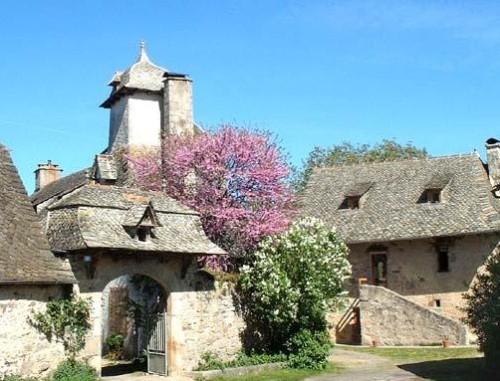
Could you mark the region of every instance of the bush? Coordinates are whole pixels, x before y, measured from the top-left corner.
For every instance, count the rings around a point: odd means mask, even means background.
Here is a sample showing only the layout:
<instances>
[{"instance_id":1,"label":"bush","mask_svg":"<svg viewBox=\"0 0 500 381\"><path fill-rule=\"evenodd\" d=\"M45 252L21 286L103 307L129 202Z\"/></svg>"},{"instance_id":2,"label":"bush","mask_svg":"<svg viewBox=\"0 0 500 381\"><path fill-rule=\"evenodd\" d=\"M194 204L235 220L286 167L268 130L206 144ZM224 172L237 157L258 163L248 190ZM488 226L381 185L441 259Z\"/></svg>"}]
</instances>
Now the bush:
<instances>
[{"instance_id":1,"label":"bush","mask_svg":"<svg viewBox=\"0 0 500 381\"><path fill-rule=\"evenodd\" d=\"M74 360L78 352L84 348L86 336L91 327L90 316L91 305L89 300L74 297L70 299L53 300L47 303L47 307L45 312L35 314L34 319L32 323L37 330L45 335L50 342L53 338L63 343L68 359Z\"/></svg>"},{"instance_id":2,"label":"bush","mask_svg":"<svg viewBox=\"0 0 500 381\"><path fill-rule=\"evenodd\" d=\"M286 344L287 349L290 353L288 357L287 367L305 369L325 369L332 346L327 332L312 332L308 330L303 330L292 337Z\"/></svg>"},{"instance_id":3,"label":"bush","mask_svg":"<svg viewBox=\"0 0 500 381\"><path fill-rule=\"evenodd\" d=\"M211 351L208 351L203 353L197 367L194 369L198 371L214 370L219 369L221 370L225 368L225 365L222 359L216 353Z\"/></svg>"},{"instance_id":4,"label":"bush","mask_svg":"<svg viewBox=\"0 0 500 381\"><path fill-rule=\"evenodd\" d=\"M500 321L500 247L497 247L492 254L487 260L483 271L479 271L469 293L465 294L466 304L464 310L467 315L465 320L472 328L477 337L480 350L485 353L485 361L489 370L494 372L499 373L498 366L500 359L500 326L498 322Z\"/></svg>"},{"instance_id":5,"label":"bush","mask_svg":"<svg viewBox=\"0 0 500 381\"><path fill-rule=\"evenodd\" d=\"M264 239L255 255L253 265L241 267L240 285L242 292L242 307L247 326L244 336L246 348L256 348L259 352L278 353L284 350L283 344L303 330L310 330L314 332L321 332L327 329L326 316L327 311L335 308L345 295L344 284L351 274L351 267L347 259L348 249L333 229L329 228L319 220L312 218L301 218L294 222L287 232Z\"/></svg>"},{"instance_id":6,"label":"bush","mask_svg":"<svg viewBox=\"0 0 500 381\"><path fill-rule=\"evenodd\" d=\"M59 364L52 377L53 381L98 381L99 378L95 369L88 364L83 362L76 361L70 360L66 360Z\"/></svg>"},{"instance_id":7,"label":"bush","mask_svg":"<svg viewBox=\"0 0 500 381\"><path fill-rule=\"evenodd\" d=\"M241 351L234 360L224 362L216 353L209 351L203 353L196 369L194 370L200 371L213 370L246 366L259 365L273 363L285 362L288 357L284 354L279 354L253 353L247 354Z\"/></svg>"},{"instance_id":8,"label":"bush","mask_svg":"<svg viewBox=\"0 0 500 381\"><path fill-rule=\"evenodd\" d=\"M108 347L109 351L108 358L110 361L114 361L119 360L123 358L123 347L125 339L124 335L118 334L113 334L108 337L105 342Z\"/></svg>"}]
</instances>

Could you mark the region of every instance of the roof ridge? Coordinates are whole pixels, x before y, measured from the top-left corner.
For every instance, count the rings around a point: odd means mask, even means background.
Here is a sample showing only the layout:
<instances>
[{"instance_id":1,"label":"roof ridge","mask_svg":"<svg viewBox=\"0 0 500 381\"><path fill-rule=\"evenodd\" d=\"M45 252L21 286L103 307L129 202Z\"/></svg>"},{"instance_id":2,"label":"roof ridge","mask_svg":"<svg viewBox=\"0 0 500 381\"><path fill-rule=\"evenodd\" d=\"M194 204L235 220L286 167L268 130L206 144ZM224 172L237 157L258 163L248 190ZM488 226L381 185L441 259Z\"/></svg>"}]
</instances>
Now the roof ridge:
<instances>
[{"instance_id":1,"label":"roof ridge","mask_svg":"<svg viewBox=\"0 0 500 381\"><path fill-rule=\"evenodd\" d=\"M340 164L329 166L321 166L313 167L313 170L316 171L329 170L335 168L340 168L361 166L380 165L388 165L391 163L393 163L427 161L445 159L463 158L476 157L482 162L481 158L473 152L472 153L468 153L454 154L442 156L430 156L422 158L406 158L400 159L369 162L354 163L348 164L349 163Z\"/></svg>"}]
</instances>

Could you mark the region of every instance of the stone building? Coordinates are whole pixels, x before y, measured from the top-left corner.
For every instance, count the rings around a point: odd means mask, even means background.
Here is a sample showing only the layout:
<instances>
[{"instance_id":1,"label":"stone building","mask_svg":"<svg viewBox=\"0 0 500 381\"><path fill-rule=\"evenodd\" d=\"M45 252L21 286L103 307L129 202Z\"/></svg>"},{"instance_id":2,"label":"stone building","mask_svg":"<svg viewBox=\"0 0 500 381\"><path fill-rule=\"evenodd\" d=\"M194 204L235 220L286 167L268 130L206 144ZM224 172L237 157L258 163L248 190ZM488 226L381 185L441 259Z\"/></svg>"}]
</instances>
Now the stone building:
<instances>
[{"instance_id":1,"label":"stone building","mask_svg":"<svg viewBox=\"0 0 500 381\"><path fill-rule=\"evenodd\" d=\"M36 171L36 190L30 199L41 220L52 252L65 259L69 280L78 281L72 291L78 296L90 299L92 325L82 357L97 368L101 368L103 354L106 350L105 340L111 334L125 335L125 351L133 357L147 352L148 371L162 375L178 374L195 368L203 352L214 351L224 358L232 357L241 347L239 336L244 321L236 314L231 294L227 289L219 287L212 276L196 267L196 257L204 255L222 255L226 253L206 237L198 214L163 194L137 189L121 158L122 151L146 150L160 153L161 137L167 134L194 134L199 130L193 122L191 81L186 75L173 73L152 63L142 43L138 61L125 71L115 74L111 80L112 92L101 106L110 110L109 146L94 157L93 166L61 178L61 167L51 162L39 165ZM45 240L45 256L51 255Z\"/></svg>"},{"instance_id":2,"label":"stone building","mask_svg":"<svg viewBox=\"0 0 500 381\"><path fill-rule=\"evenodd\" d=\"M58 298L70 293L73 285L76 281L68 262L52 253L37 216L33 209L7 148L0 144L0 348L0 376L11 373L40 374L51 368L52 363L64 359L64 351L61 343L48 343L45 337L32 328L29 317L42 310L46 302L53 298Z\"/></svg>"},{"instance_id":3,"label":"stone building","mask_svg":"<svg viewBox=\"0 0 500 381\"><path fill-rule=\"evenodd\" d=\"M467 336L459 321L461 316L462 294L467 291L478 269L497 244L500 236L499 203L491 191L500 168L495 165L500 157L500 146L490 139L487 144L489 167L484 164L476 154L468 155L397 161L316 169L312 175L302 200L303 213L321 218L335 227L350 249L350 259L353 269L353 283L350 294L354 297L351 307L337 324L338 341L370 343L374 341L384 344L426 344L439 342L446 337L456 343L467 343Z\"/></svg>"}]
</instances>

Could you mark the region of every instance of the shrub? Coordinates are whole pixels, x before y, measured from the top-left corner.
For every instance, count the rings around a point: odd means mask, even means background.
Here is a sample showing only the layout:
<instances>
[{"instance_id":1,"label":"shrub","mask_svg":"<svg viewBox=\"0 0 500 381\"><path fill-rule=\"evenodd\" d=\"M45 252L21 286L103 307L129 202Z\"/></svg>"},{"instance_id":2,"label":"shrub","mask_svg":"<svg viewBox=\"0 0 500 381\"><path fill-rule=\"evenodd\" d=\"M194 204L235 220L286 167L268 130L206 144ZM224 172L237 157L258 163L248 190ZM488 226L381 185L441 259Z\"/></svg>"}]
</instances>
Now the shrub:
<instances>
[{"instance_id":1,"label":"shrub","mask_svg":"<svg viewBox=\"0 0 500 381\"><path fill-rule=\"evenodd\" d=\"M123 358L123 347L125 339L124 335L118 334L113 334L108 337L105 342L108 347L109 351L109 355L108 356L109 360L114 361L118 360Z\"/></svg>"},{"instance_id":2,"label":"shrub","mask_svg":"<svg viewBox=\"0 0 500 381\"><path fill-rule=\"evenodd\" d=\"M36 314L32 323L40 332L46 335L50 342L53 338L63 343L68 359L74 360L77 353L85 346L85 337L91 326L90 319L90 301L84 299L74 298L70 300L68 299L55 300L48 302L45 312Z\"/></svg>"},{"instance_id":3,"label":"shrub","mask_svg":"<svg viewBox=\"0 0 500 381\"><path fill-rule=\"evenodd\" d=\"M464 321L472 327L473 331L477 336L478 343L481 351L485 352L485 359L487 367L493 372L500 373L498 369L498 363L500 360L500 327L499 323L500 319L500 247L497 247L492 254L487 260L483 271L479 271L469 293L463 296L466 300L466 305L464 309L467 315Z\"/></svg>"},{"instance_id":4,"label":"shrub","mask_svg":"<svg viewBox=\"0 0 500 381\"><path fill-rule=\"evenodd\" d=\"M208 351L203 353L197 367L196 366L195 370L200 371L212 370L221 369L221 370L225 368L225 364L221 358L216 353L211 351Z\"/></svg>"},{"instance_id":5,"label":"shrub","mask_svg":"<svg viewBox=\"0 0 500 381\"><path fill-rule=\"evenodd\" d=\"M242 291L242 305L247 326L244 336L247 347L252 346L261 352L276 353L284 350L283 344L301 330L326 331L326 312L335 307L345 294L344 283L351 273L351 267L347 259L348 249L333 229L328 228L319 220L312 218L303 218L294 222L289 230L284 233L266 238L261 244L254 256L254 263L250 266L242 266L240 284Z\"/></svg>"},{"instance_id":6,"label":"shrub","mask_svg":"<svg viewBox=\"0 0 500 381\"><path fill-rule=\"evenodd\" d=\"M98 381L99 378L95 369L88 364L83 362L76 361L70 360L66 360L59 364L52 377L53 381Z\"/></svg>"},{"instance_id":7,"label":"shrub","mask_svg":"<svg viewBox=\"0 0 500 381\"><path fill-rule=\"evenodd\" d=\"M312 332L308 330L302 330L291 338L286 344L289 354L287 366L291 368L322 369L326 367L332 345L327 332Z\"/></svg>"}]
</instances>

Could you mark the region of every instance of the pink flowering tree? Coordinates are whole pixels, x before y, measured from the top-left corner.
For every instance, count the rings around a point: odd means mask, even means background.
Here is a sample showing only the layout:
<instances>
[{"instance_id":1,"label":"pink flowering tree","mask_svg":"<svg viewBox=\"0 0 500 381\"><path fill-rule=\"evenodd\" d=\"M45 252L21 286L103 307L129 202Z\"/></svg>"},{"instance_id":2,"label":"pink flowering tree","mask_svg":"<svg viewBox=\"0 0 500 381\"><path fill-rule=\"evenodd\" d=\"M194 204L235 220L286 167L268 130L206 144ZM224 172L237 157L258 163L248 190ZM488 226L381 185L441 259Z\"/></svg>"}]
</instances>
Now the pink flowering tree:
<instances>
[{"instance_id":1,"label":"pink flowering tree","mask_svg":"<svg viewBox=\"0 0 500 381\"><path fill-rule=\"evenodd\" d=\"M161 161L150 155L131 158L132 166L139 184L151 190L160 190L200 213L205 232L217 244L231 254L230 259L205 258L204 263L220 269L234 266L236 262L244 262L255 249L263 237L284 231L288 226L294 212L294 198L287 180L290 170L283 152L269 134L223 125L217 131L194 136L167 136L164 140Z\"/></svg>"}]
</instances>

